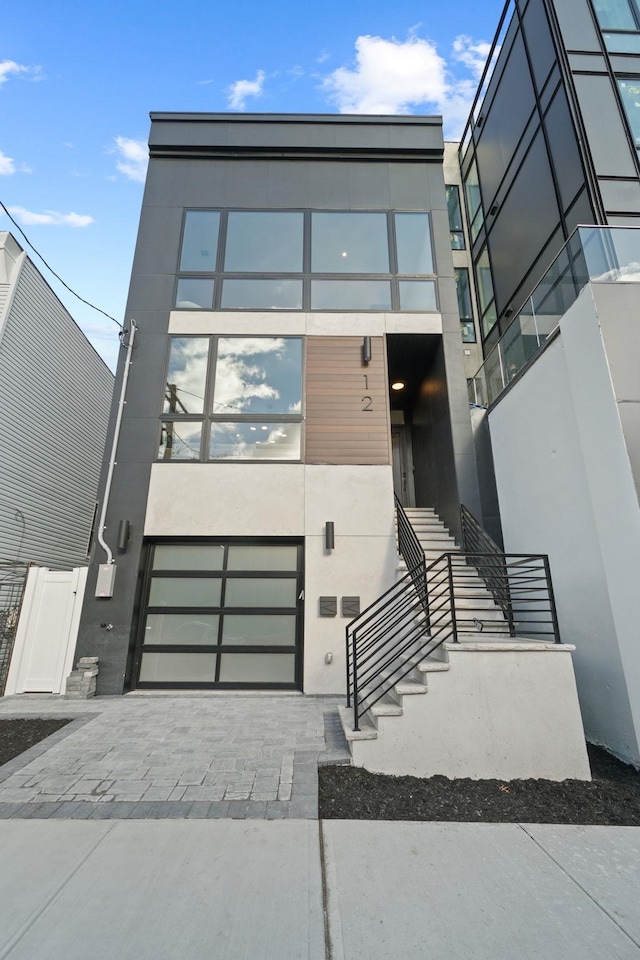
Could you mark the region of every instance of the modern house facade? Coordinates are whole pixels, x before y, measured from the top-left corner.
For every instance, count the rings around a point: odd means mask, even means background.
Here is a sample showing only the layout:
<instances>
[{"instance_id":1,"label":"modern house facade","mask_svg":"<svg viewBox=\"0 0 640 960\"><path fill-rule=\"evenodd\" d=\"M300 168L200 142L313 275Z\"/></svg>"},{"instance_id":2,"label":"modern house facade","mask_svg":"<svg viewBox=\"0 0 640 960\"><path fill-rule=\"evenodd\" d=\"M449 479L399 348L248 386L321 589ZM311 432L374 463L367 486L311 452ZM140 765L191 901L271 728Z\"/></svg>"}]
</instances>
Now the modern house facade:
<instances>
[{"instance_id":1,"label":"modern house facade","mask_svg":"<svg viewBox=\"0 0 640 960\"><path fill-rule=\"evenodd\" d=\"M0 421L4 444L0 473L0 562L31 562L63 571L86 564L114 380L111 373L14 237L6 232L0 234Z\"/></svg>"},{"instance_id":2,"label":"modern house facade","mask_svg":"<svg viewBox=\"0 0 640 960\"><path fill-rule=\"evenodd\" d=\"M394 491L405 505L429 504L456 530L460 500L477 511L478 493L443 169L444 143L438 118L152 114L149 166L127 311L137 328L130 362L122 355L115 397L127 368L128 382L104 532L117 566L112 597L94 597L102 550L95 548L77 652L100 657L99 693L119 693L134 687L276 688L331 693L344 691L344 625L396 580ZM115 543L124 520L131 535L118 552Z\"/></svg>"},{"instance_id":3,"label":"modern house facade","mask_svg":"<svg viewBox=\"0 0 640 960\"><path fill-rule=\"evenodd\" d=\"M127 324L135 323L135 346L120 362L118 385L128 376L126 403L113 403L110 434L117 436L117 463L102 468L112 476L104 530L118 568L98 575L106 557L98 548L92 563L77 652L100 657L99 694L138 688L272 688L331 694L344 691L344 625L398 580L393 495L404 508L432 510L460 541L460 505L464 503L508 554L550 554L561 638L575 647L576 678L587 736L629 760L640 763L640 661L632 600L640 556L637 286L640 251L634 228L640 226L640 10L634 0L518 0L505 6L490 59L460 145L444 146L439 118L152 114L150 161L127 310Z\"/></svg>"}]
</instances>

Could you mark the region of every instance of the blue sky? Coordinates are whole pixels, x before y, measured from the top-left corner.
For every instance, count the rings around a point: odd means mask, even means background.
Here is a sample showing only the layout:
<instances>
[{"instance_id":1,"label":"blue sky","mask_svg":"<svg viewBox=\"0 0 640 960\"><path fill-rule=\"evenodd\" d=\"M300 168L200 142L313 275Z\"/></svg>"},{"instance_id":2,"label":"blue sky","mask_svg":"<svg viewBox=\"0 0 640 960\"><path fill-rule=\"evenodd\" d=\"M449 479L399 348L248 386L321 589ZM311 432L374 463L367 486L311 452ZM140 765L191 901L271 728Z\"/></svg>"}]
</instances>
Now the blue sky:
<instances>
[{"instance_id":1,"label":"blue sky","mask_svg":"<svg viewBox=\"0 0 640 960\"><path fill-rule=\"evenodd\" d=\"M53 3L36 0L29 4L12 4L4 11L0 44L0 197L38 250L74 290L122 322L143 189L149 111L245 111L268 112L445 113L445 135L453 139L459 131L502 8L502 0L421 0L326 2L305 6L285 0L277 4L243 0L218 5L185 0L178 5L132 0ZM107 362L113 367L118 349L116 326L73 299L43 268L43 273ZM5 215L0 215L0 229L16 232Z\"/></svg>"}]
</instances>

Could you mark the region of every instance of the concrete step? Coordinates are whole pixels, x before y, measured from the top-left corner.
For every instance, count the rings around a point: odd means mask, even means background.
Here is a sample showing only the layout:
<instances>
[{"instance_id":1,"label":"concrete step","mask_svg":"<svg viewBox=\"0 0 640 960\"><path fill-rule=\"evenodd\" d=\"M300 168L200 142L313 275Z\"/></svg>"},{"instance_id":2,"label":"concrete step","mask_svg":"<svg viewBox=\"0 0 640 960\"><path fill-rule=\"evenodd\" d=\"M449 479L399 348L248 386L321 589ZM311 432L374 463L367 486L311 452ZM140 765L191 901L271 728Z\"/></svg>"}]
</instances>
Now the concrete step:
<instances>
[{"instance_id":1,"label":"concrete step","mask_svg":"<svg viewBox=\"0 0 640 960\"><path fill-rule=\"evenodd\" d=\"M360 730L357 731L353 729L353 707L339 707L339 714L346 740L349 742L359 740L372 740L377 739L378 732L372 720L366 715L360 718L359 722Z\"/></svg>"},{"instance_id":2,"label":"concrete step","mask_svg":"<svg viewBox=\"0 0 640 960\"><path fill-rule=\"evenodd\" d=\"M450 663L444 661L424 660L417 664L416 668L420 673L425 674L450 671Z\"/></svg>"}]
</instances>

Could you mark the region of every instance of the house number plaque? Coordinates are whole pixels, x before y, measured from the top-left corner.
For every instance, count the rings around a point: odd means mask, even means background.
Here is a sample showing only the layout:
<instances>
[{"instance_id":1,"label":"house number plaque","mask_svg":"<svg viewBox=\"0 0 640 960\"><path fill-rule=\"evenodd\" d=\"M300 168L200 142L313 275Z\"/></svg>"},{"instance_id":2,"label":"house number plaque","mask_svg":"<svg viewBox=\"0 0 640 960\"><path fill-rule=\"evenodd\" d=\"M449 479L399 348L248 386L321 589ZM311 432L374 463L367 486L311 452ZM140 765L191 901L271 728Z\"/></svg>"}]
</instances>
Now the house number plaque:
<instances>
[{"instance_id":1,"label":"house number plaque","mask_svg":"<svg viewBox=\"0 0 640 960\"><path fill-rule=\"evenodd\" d=\"M371 395L367 395L362 397L362 412L373 412L373 401ZM368 376L363 374L363 378L365 382L365 390L368 390Z\"/></svg>"}]
</instances>

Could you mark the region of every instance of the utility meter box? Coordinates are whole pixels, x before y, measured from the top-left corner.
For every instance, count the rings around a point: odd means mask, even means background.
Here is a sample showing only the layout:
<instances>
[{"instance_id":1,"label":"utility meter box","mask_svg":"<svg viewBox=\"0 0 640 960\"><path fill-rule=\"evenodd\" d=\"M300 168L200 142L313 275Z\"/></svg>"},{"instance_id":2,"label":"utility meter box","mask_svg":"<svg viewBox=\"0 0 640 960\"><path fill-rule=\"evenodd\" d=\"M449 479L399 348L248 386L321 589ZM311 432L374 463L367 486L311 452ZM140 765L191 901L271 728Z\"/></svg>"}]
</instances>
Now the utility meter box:
<instances>
[{"instance_id":1,"label":"utility meter box","mask_svg":"<svg viewBox=\"0 0 640 960\"><path fill-rule=\"evenodd\" d=\"M103 564L99 566L98 571L95 595L96 598L111 598L113 594L116 571L116 565L113 563L109 564Z\"/></svg>"}]
</instances>

